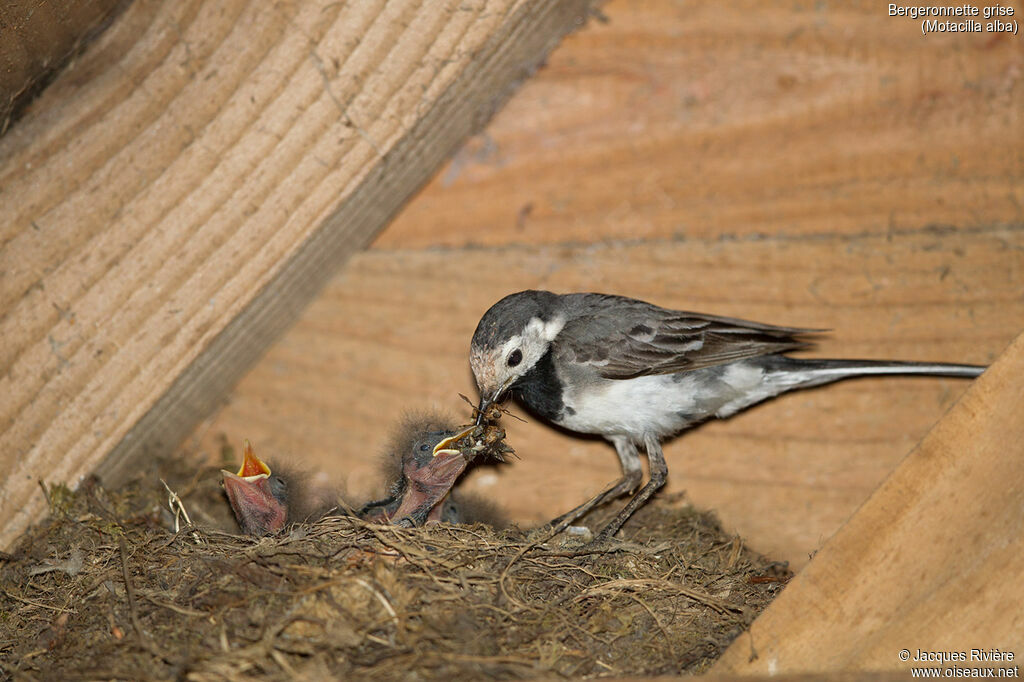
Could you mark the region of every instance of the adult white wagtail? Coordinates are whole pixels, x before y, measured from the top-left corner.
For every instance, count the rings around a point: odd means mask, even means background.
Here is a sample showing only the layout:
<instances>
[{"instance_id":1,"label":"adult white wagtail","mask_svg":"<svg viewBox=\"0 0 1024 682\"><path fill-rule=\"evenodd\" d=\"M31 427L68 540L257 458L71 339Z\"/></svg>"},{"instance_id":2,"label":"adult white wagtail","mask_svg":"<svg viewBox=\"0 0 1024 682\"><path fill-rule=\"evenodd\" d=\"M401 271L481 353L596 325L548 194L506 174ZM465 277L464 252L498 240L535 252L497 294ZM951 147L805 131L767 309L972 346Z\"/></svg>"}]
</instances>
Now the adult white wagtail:
<instances>
[{"instance_id":1,"label":"adult white wagtail","mask_svg":"<svg viewBox=\"0 0 1024 682\"><path fill-rule=\"evenodd\" d=\"M725 418L755 404L785 392L859 376L901 374L977 377L985 368L980 366L938 363L790 358L782 354L810 346L809 338L823 330L775 326L737 319L667 309L626 297L593 293L564 294L530 290L508 295L483 314L471 341L470 362L480 394L479 413L511 394L536 415L574 432L602 435L616 447L624 477L588 501L551 522L557 532L604 502L637 490L643 476L637 447L644 447L650 466L650 479L596 538L597 543L609 539L664 483L668 472L660 443L665 438L712 417Z\"/></svg>"}]
</instances>

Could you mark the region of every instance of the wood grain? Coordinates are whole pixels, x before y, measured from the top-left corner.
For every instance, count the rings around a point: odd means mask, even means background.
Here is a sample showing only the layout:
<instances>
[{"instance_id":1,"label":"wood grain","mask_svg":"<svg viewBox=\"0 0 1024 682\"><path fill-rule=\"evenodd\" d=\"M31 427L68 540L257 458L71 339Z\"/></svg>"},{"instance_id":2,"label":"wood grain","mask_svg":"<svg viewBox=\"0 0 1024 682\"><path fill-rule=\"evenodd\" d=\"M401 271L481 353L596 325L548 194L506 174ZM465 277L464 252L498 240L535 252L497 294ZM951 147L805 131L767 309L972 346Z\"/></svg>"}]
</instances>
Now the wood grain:
<instances>
[{"instance_id":1,"label":"wood grain","mask_svg":"<svg viewBox=\"0 0 1024 682\"><path fill-rule=\"evenodd\" d=\"M532 3L514 0L363 2L212 2L196 0L168 3L138 0L42 98L35 111L0 142L0 338L0 463L7 474L0 492L0 547L10 541L43 508L36 479L75 481L95 469L114 480L141 456L172 449L289 323L348 254L362 247L467 135L480 127L565 32L581 24L588 2Z\"/></svg>"},{"instance_id":2,"label":"wood grain","mask_svg":"<svg viewBox=\"0 0 1024 682\"><path fill-rule=\"evenodd\" d=\"M383 248L478 244L591 242L609 239L900 232L931 225L969 229L1024 224L1024 55L1019 38L996 34L921 35L918 22L886 16L886 4L732 1L707 3L664 2L612 2L603 8L610 21L594 24L553 57L539 80L519 94L485 134L468 145L375 243Z\"/></svg>"},{"instance_id":3,"label":"wood grain","mask_svg":"<svg viewBox=\"0 0 1024 682\"><path fill-rule=\"evenodd\" d=\"M1023 334L957 403L839 532L717 663L714 670L730 673L799 673L862 670L908 670L913 664L898 659L900 649L953 652L995 648L1018 655L1024 646L1024 613L1020 610L1024 544L1024 423L1019 414L1024 391L1024 338ZM953 663L953 667L1012 667L1015 663ZM751 660L751 641L757 656Z\"/></svg>"}]
</instances>

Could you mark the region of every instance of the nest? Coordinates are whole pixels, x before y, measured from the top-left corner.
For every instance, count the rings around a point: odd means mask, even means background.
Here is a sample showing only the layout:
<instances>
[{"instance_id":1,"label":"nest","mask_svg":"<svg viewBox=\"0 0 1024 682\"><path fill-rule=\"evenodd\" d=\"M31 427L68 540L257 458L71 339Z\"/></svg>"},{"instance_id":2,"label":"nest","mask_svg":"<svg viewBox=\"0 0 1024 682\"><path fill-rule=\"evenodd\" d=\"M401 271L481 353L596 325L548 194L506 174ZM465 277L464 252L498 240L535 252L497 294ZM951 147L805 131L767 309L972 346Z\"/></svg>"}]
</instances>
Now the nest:
<instances>
[{"instance_id":1,"label":"nest","mask_svg":"<svg viewBox=\"0 0 1024 682\"><path fill-rule=\"evenodd\" d=\"M27 679L171 679L207 680L321 678L366 679L459 679L672 674L703 671L776 595L789 577L787 570L746 549L738 538L725 535L713 515L659 499L636 514L621 534L628 539L597 549L550 540L515 529L498 532L484 525L405 528L378 525L347 516L331 516L258 540L228 532L230 515L212 467L191 478L177 471L183 504L150 480L112 493L91 480L75 493L60 485L45 488L52 515L26 534L11 555L0 555L0 674ZM183 521L186 508L196 525Z\"/></svg>"}]
</instances>

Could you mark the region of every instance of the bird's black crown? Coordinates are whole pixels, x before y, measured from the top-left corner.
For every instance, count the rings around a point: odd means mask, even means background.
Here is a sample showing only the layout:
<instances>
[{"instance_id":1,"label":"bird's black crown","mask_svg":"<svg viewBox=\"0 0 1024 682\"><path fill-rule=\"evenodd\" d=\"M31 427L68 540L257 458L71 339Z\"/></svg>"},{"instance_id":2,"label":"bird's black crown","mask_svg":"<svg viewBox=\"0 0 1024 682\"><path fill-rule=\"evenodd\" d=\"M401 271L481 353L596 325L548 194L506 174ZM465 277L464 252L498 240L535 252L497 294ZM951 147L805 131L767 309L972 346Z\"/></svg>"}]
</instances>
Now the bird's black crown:
<instances>
[{"instance_id":1,"label":"bird's black crown","mask_svg":"<svg viewBox=\"0 0 1024 682\"><path fill-rule=\"evenodd\" d=\"M510 338L516 334L521 333L531 319L538 318L545 322L549 320L558 296L552 292L537 290L526 290L506 296L493 305L482 317L473 335L472 344L474 348L488 350L500 347Z\"/></svg>"}]
</instances>

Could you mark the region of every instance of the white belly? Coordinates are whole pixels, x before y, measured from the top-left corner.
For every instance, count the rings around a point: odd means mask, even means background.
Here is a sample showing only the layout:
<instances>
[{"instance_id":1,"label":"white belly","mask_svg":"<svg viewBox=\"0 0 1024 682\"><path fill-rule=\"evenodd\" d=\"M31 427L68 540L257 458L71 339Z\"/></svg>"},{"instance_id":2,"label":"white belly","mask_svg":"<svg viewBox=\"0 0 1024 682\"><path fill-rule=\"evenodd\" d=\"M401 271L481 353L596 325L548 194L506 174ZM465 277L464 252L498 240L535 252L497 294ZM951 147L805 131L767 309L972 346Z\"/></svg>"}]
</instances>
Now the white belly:
<instances>
[{"instance_id":1,"label":"white belly","mask_svg":"<svg viewBox=\"0 0 1024 682\"><path fill-rule=\"evenodd\" d=\"M656 375L624 380L607 380L587 390L563 395L567 409L558 424L576 432L606 435L629 435L638 440L648 433L663 438L713 416L727 416L772 394L772 389L765 385L765 373L761 368L741 363L736 363L723 367L715 367L674 375Z\"/></svg>"},{"instance_id":2,"label":"white belly","mask_svg":"<svg viewBox=\"0 0 1024 682\"><path fill-rule=\"evenodd\" d=\"M693 382L689 380L675 381L671 376L659 375L626 380L612 380L596 390L584 392L580 395L563 397L568 408L559 425L578 432L608 435L630 435L638 437L648 433L664 436L677 431L686 426L685 415L693 413L695 407Z\"/></svg>"}]
</instances>

